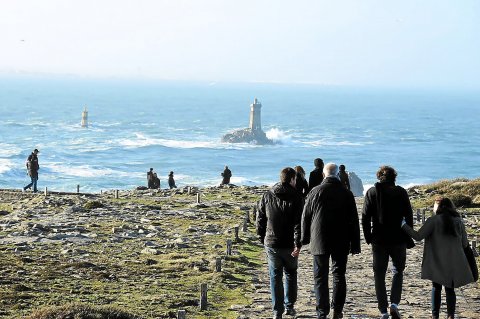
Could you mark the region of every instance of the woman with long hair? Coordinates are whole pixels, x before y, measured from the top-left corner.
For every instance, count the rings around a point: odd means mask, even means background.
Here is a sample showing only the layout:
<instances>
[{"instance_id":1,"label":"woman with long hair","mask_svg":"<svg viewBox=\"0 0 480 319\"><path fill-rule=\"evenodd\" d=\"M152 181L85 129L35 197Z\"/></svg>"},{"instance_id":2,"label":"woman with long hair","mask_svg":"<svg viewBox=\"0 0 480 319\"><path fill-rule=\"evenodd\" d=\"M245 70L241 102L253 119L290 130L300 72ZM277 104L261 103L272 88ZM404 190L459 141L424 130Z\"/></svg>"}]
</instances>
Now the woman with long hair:
<instances>
[{"instance_id":1,"label":"woman with long hair","mask_svg":"<svg viewBox=\"0 0 480 319\"><path fill-rule=\"evenodd\" d=\"M448 198L444 197L436 197L433 210L435 215L427 220L423 226L417 231L414 230L402 221L402 228L409 236L418 241L425 239L421 276L422 279L428 279L432 281L431 305L432 309L432 319L438 319L440 310L442 285L445 287L448 319L453 319L455 314L456 300L456 296L454 288L458 288L474 281L473 275L464 252L464 248L468 245L468 241L464 224L452 201Z\"/></svg>"},{"instance_id":2,"label":"woman with long hair","mask_svg":"<svg viewBox=\"0 0 480 319\"><path fill-rule=\"evenodd\" d=\"M306 197L308 193L309 188L308 183L305 178L305 172L302 166L295 166L294 169L296 173L296 185L295 187L296 189L302 197Z\"/></svg>"}]
</instances>

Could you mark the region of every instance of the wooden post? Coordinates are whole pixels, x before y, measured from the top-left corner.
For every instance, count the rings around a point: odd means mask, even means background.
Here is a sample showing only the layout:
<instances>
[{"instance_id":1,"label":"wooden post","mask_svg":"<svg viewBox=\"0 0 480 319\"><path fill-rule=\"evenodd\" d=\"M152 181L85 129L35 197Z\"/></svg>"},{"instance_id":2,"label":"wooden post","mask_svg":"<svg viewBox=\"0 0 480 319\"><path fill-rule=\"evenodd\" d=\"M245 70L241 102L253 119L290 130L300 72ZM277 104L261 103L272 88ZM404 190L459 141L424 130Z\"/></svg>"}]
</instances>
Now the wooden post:
<instances>
[{"instance_id":1,"label":"wooden post","mask_svg":"<svg viewBox=\"0 0 480 319\"><path fill-rule=\"evenodd\" d=\"M102 191L101 189L100 194L103 194L103 190Z\"/></svg>"},{"instance_id":2,"label":"wooden post","mask_svg":"<svg viewBox=\"0 0 480 319\"><path fill-rule=\"evenodd\" d=\"M177 315L177 319L186 319L186 310L178 310Z\"/></svg>"},{"instance_id":3,"label":"wooden post","mask_svg":"<svg viewBox=\"0 0 480 319\"><path fill-rule=\"evenodd\" d=\"M216 257L215 270L217 272L221 272L222 265L221 258L222 257Z\"/></svg>"},{"instance_id":4,"label":"wooden post","mask_svg":"<svg viewBox=\"0 0 480 319\"><path fill-rule=\"evenodd\" d=\"M119 190L115 190L115 199L119 199Z\"/></svg>"},{"instance_id":5,"label":"wooden post","mask_svg":"<svg viewBox=\"0 0 480 319\"><path fill-rule=\"evenodd\" d=\"M226 253L227 255L231 255L232 253L232 242L229 238L227 241L227 246Z\"/></svg>"},{"instance_id":6,"label":"wooden post","mask_svg":"<svg viewBox=\"0 0 480 319\"><path fill-rule=\"evenodd\" d=\"M426 220L425 213L425 209L423 209L422 212L422 224L424 224Z\"/></svg>"},{"instance_id":7,"label":"wooden post","mask_svg":"<svg viewBox=\"0 0 480 319\"><path fill-rule=\"evenodd\" d=\"M421 212L420 214L421 209L417 209L416 214L416 221L419 222L421 221Z\"/></svg>"},{"instance_id":8,"label":"wooden post","mask_svg":"<svg viewBox=\"0 0 480 319\"><path fill-rule=\"evenodd\" d=\"M477 250L477 241L475 240L476 241L472 241L472 249L475 257L478 257L479 255L478 251Z\"/></svg>"},{"instance_id":9,"label":"wooden post","mask_svg":"<svg viewBox=\"0 0 480 319\"><path fill-rule=\"evenodd\" d=\"M48 191L47 187L45 187L44 196L46 197L48 193Z\"/></svg>"},{"instance_id":10,"label":"wooden post","mask_svg":"<svg viewBox=\"0 0 480 319\"><path fill-rule=\"evenodd\" d=\"M248 210L247 210L245 215L245 219L247 223L250 223L250 215Z\"/></svg>"},{"instance_id":11,"label":"wooden post","mask_svg":"<svg viewBox=\"0 0 480 319\"><path fill-rule=\"evenodd\" d=\"M80 191L80 185L77 184L77 193L81 192Z\"/></svg>"},{"instance_id":12,"label":"wooden post","mask_svg":"<svg viewBox=\"0 0 480 319\"><path fill-rule=\"evenodd\" d=\"M248 230L248 222L247 218L244 219L243 228L243 232L247 232Z\"/></svg>"},{"instance_id":13,"label":"wooden post","mask_svg":"<svg viewBox=\"0 0 480 319\"><path fill-rule=\"evenodd\" d=\"M198 205L199 203L200 205L200 192L198 192L197 195L196 200Z\"/></svg>"},{"instance_id":14,"label":"wooden post","mask_svg":"<svg viewBox=\"0 0 480 319\"><path fill-rule=\"evenodd\" d=\"M189 185L187 189L189 196L191 193L191 188Z\"/></svg>"},{"instance_id":15,"label":"wooden post","mask_svg":"<svg viewBox=\"0 0 480 319\"><path fill-rule=\"evenodd\" d=\"M235 241L238 241L239 239L239 226L235 226L234 228L235 236Z\"/></svg>"},{"instance_id":16,"label":"wooden post","mask_svg":"<svg viewBox=\"0 0 480 319\"><path fill-rule=\"evenodd\" d=\"M207 285L206 283L202 283L200 289L201 290L200 297L200 310L206 310L207 308Z\"/></svg>"}]
</instances>

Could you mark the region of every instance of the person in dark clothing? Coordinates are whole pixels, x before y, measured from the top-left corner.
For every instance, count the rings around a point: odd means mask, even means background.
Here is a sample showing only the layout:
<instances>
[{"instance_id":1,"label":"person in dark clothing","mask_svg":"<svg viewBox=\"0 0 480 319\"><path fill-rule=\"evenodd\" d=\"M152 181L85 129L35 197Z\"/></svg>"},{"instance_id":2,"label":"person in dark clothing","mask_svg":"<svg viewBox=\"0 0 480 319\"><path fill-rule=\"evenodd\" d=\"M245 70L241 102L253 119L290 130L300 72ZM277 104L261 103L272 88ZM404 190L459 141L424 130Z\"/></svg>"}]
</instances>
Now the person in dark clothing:
<instances>
[{"instance_id":1,"label":"person in dark clothing","mask_svg":"<svg viewBox=\"0 0 480 319\"><path fill-rule=\"evenodd\" d=\"M268 259L268 263L270 278L270 286L274 319L281 319L284 311L286 315L290 315L294 316L296 312L294 306L297 299L297 279L298 257L301 248L300 235L300 225L302 209L302 199L295 189L296 173L293 168L287 167L282 170L280 176L280 182L276 184L268 191L264 194L258 204L258 214L256 222L257 233L262 244L264 244ZM283 281L283 272L286 278L284 288Z\"/></svg>"},{"instance_id":2,"label":"person in dark clothing","mask_svg":"<svg viewBox=\"0 0 480 319\"><path fill-rule=\"evenodd\" d=\"M317 157L314 161L315 168L314 170L310 172L309 179L308 183L310 192L314 187L315 187L321 184L323 180L323 173L324 163L322 159L318 158Z\"/></svg>"},{"instance_id":3,"label":"person in dark clothing","mask_svg":"<svg viewBox=\"0 0 480 319\"><path fill-rule=\"evenodd\" d=\"M38 170L40 169L38 160L38 156L37 156L39 152L36 148L28 157L26 163L27 170L30 177L31 178L31 182L23 188L24 191L28 189L33 187L33 192L35 193L37 192Z\"/></svg>"},{"instance_id":4,"label":"person in dark clothing","mask_svg":"<svg viewBox=\"0 0 480 319\"><path fill-rule=\"evenodd\" d=\"M221 184L222 185L226 184L230 184L230 179L232 176L231 170L227 167L229 166L226 166L222 174L221 172L221 176L223 177Z\"/></svg>"},{"instance_id":5,"label":"person in dark clothing","mask_svg":"<svg viewBox=\"0 0 480 319\"><path fill-rule=\"evenodd\" d=\"M305 173L304 169L300 166L295 166L294 169L296 172L296 185L295 187L296 189L302 197L306 197L308 193L309 189L308 183L307 182L305 178Z\"/></svg>"},{"instance_id":6,"label":"person in dark clothing","mask_svg":"<svg viewBox=\"0 0 480 319\"><path fill-rule=\"evenodd\" d=\"M177 188L177 186L175 184L174 175L173 177L174 172L172 171L171 170L168 176L168 182L170 189Z\"/></svg>"},{"instance_id":7,"label":"person in dark clothing","mask_svg":"<svg viewBox=\"0 0 480 319\"><path fill-rule=\"evenodd\" d=\"M328 163L323 170L325 177L321 185L311 190L307 197L302 216L302 232L301 241L303 245L310 244L310 251L313 256L314 268L314 287L316 298L317 319L326 319L330 311L328 279L330 257L332 262L333 287L332 306L334 311L333 319L343 318L343 309L346 298L346 281L345 277L348 254L359 254L361 250L360 245L360 230L357 210L354 196L350 191L345 189L338 178L338 166L333 163Z\"/></svg>"},{"instance_id":8,"label":"person in dark clothing","mask_svg":"<svg viewBox=\"0 0 480 319\"><path fill-rule=\"evenodd\" d=\"M149 189L153 189L154 187L154 180L153 176L154 172L153 173L153 168L149 168L151 169L147 172L147 184Z\"/></svg>"},{"instance_id":9,"label":"person in dark clothing","mask_svg":"<svg viewBox=\"0 0 480 319\"><path fill-rule=\"evenodd\" d=\"M350 186L349 179L348 175L345 169L345 164L344 166L343 164L339 166L339 177L341 182L344 186L346 189L350 190Z\"/></svg>"},{"instance_id":10,"label":"person in dark clothing","mask_svg":"<svg viewBox=\"0 0 480 319\"><path fill-rule=\"evenodd\" d=\"M160 180L157 175L157 173L153 173L153 187L151 188L156 189L160 189Z\"/></svg>"},{"instance_id":11,"label":"person in dark clothing","mask_svg":"<svg viewBox=\"0 0 480 319\"><path fill-rule=\"evenodd\" d=\"M390 298L390 315L395 319L400 319L398 307L401 297L403 281L403 275L406 259L406 249L414 247L413 240L401 230L401 223L404 217L408 226L413 226L413 213L408 195L405 189L395 184L397 173L392 167L382 165L376 174L379 181L365 193L365 197L362 216L363 233L367 244L372 244L374 277L377 300L382 319L389 318L387 311L388 304L385 283L385 279L389 258L392 260L392 271L393 275Z\"/></svg>"}]
</instances>

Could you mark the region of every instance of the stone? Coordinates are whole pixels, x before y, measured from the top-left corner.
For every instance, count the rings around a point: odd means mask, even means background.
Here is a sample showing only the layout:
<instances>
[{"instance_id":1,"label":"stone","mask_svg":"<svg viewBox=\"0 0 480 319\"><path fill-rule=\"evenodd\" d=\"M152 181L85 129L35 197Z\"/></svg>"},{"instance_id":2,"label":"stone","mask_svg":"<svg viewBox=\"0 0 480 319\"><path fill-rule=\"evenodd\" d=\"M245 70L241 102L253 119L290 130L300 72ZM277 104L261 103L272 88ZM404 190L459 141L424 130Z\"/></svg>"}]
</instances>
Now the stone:
<instances>
[{"instance_id":1,"label":"stone","mask_svg":"<svg viewBox=\"0 0 480 319\"><path fill-rule=\"evenodd\" d=\"M359 197L363 196L364 188L363 184L360 178L353 172L348 172L348 174L350 185L350 189L355 197Z\"/></svg>"}]
</instances>

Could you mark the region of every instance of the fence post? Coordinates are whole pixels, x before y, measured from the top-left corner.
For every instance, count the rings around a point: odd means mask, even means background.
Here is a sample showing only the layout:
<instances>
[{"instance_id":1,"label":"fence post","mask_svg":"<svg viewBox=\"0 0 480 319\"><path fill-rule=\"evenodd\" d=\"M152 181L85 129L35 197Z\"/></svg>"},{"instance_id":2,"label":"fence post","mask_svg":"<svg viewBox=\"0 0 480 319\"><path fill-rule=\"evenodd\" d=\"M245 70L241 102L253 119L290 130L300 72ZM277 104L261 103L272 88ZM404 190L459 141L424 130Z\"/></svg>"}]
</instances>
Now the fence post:
<instances>
[{"instance_id":1,"label":"fence post","mask_svg":"<svg viewBox=\"0 0 480 319\"><path fill-rule=\"evenodd\" d=\"M421 212L420 214L421 209L419 207L416 212L416 221L419 222L421 221Z\"/></svg>"},{"instance_id":2,"label":"fence post","mask_svg":"<svg viewBox=\"0 0 480 319\"><path fill-rule=\"evenodd\" d=\"M119 190L115 190L115 199L119 199Z\"/></svg>"},{"instance_id":3,"label":"fence post","mask_svg":"<svg viewBox=\"0 0 480 319\"><path fill-rule=\"evenodd\" d=\"M200 198L200 192L198 192L197 195L196 200L198 205L199 204L200 204L201 199Z\"/></svg>"},{"instance_id":4,"label":"fence post","mask_svg":"<svg viewBox=\"0 0 480 319\"><path fill-rule=\"evenodd\" d=\"M248 222L247 218L244 219L243 228L243 232L247 232L248 230Z\"/></svg>"},{"instance_id":5,"label":"fence post","mask_svg":"<svg viewBox=\"0 0 480 319\"><path fill-rule=\"evenodd\" d=\"M250 215L248 210L246 210L245 219L247 223L250 223Z\"/></svg>"},{"instance_id":6,"label":"fence post","mask_svg":"<svg viewBox=\"0 0 480 319\"><path fill-rule=\"evenodd\" d=\"M48 193L48 191L47 187L45 187L44 196L46 197Z\"/></svg>"},{"instance_id":7,"label":"fence post","mask_svg":"<svg viewBox=\"0 0 480 319\"><path fill-rule=\"evenodd\" d=\"M425 213L425 209L423 209L422 212L422 224L424 224L426 220Z\"/></svg>"},{"instance_id":8,"label":"fence post","mask_svg":"<svg viewBox=\"0 0 480 319\"><path fill-rule=\"evenodd\" d=\"M256 221L257 216L257 212L256 207L253 207L253 221Z\"/></svg>"},{"instance_id":9,"label":"fence post","mask_svg":"<svg viewBox=\"0 0 480 319\"><path fill-rule=\"evenodd\" d=\"M201 285L200 305L200 310L206 310L207 308L207 285L208 284L204 283L202 284Z\"/></svg>"},{"instance_id":10,"label":"fence post","mask_svg":"<svg viewBox=\"0 0 480 319\"><path fill-rule=\"evenodd\" d=\"M186 311L184 310L178 310L177 315L177 319L186 319Z\"/></svg>"},{"instance_id":11,"label":"fence post","mask_svg":"<svg viewBox=\"0 0 480 319\"><path fill-rule=\"evenodd\" d=\"M239 226L235 226L234 228L235 236L235 241L238 241L239 239Z\"/></svg>"},{"instance_id":12,"label":"fence post","mask_svg":"<svg viewBox=\"0 0 480 319\"><path fill-rule=\"evenodd\" d=\"M188 194L190 195L191 193L191 186L188 186L187 189Z\"/></svg>"},{"instance_id":13,"label":"fence post","mask_svg":"<svg viewBox=\"0 0 480 319\"><path fill-rule=\"evenodd\" d=\"M229 238L227 241L227 246L226 253L227 255L231 255L232 253L232 242Z\"/></svg>"},{"instance_id":14,"label":"fence post","mask_svg":"<svg viewBox=\"0 0 480 319\"><path fill-rule=\"evenodd\" d=\"M477 241L475 240L473 241L472 242L472 249L475 257L478 257L479 255L477 249Z\"/></svg>"},{"instance_id":15,"label":"fence post","mask_svg":"<svg viewBox=\"0 0 480 319\"><path fill-rule=\"evenodd\" d=\"M215 270L217 272L221 272L222 265L221 258L222 257L216 257Z\"/></svg>"},{"instance_id":16,"label":"fence post","mask_svg":"<svg viewBox=\"0 0 480 319\"><path fill-rule=\"evenodd\" d=\"M80 191L80 186L81 185L77 184L77 193L81 192Z\"/></svg>"}]
</instances>

